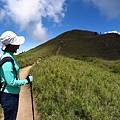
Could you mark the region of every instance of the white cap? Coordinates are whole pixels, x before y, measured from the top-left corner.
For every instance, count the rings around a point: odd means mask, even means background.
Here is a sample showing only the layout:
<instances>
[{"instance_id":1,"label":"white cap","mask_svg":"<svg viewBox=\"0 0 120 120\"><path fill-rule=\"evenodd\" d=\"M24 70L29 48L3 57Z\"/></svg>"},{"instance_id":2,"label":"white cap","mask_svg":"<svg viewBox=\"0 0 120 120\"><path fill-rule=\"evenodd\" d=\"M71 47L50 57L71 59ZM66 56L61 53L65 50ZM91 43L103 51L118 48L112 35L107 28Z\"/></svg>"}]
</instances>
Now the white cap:
<instances>
[{"instance_id":1,"label":"white cap","mask_svg":"<svg viewBox=\"0 0 120 120\"><path fill-rule=\"evenodd\" d=\"M17 36L14 32L10 31L8 31L4 32L1 36L0 39L3 45L2 48L2 50L5 50L7 44L8 46L8 44L15 45L20 45L24 43L25 42L25 38L22 36Z\"/></svg>"},{"instance_id":2,"label":"white cap","mask_svg":"<svg viewBox=\"0 0 120 120\"><path fill-rule=\"evenodd\" d=\"M5 44L5 46L9 44L14 45L20 45L24 43L25 42L25 38L22 36L17 36L14 32L10 31L8 31L4 32L1 36L0 39L3 44L4 46Z\"/></svg>"}]
</instances>

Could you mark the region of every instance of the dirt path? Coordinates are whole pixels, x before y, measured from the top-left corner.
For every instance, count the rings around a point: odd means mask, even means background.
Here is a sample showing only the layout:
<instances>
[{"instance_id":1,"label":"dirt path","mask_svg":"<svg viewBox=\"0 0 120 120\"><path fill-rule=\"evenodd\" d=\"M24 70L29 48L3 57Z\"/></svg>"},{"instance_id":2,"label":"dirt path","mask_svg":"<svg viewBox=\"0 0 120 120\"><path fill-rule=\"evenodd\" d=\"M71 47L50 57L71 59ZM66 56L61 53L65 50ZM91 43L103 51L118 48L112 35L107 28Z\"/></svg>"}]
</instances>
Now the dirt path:
<instances>
[{"instance_id":1,"label":"dirt path","mask_svg":"<svg viewBox=\"0 0 120 120\"><path fill-rule=\"evenodd\" d=\"M18 113L17 120L33 120L32 113L32 112L31 97L29 87L29 85L25 85L21 87L20 98L19 104L19 108ZM27 78L26 77L29 73L29 71L32 66L27 66L29 67L26 67L20 70L20 75L21 79ZM35 114L35 120L40 120L35 109L34 108ZM5 120L3 118L0 120ZM35 107L35 104L34 105Z\"/></svg>"}]
</instances>

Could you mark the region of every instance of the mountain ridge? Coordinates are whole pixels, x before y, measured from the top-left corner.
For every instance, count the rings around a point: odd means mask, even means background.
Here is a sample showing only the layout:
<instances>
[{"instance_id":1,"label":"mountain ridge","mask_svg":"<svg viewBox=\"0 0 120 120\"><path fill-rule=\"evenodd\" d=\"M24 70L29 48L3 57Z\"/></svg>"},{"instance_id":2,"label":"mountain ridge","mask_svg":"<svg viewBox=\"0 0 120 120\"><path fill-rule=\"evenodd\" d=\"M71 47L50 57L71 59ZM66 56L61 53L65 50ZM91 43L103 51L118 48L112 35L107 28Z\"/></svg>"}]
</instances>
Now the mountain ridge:
<instances>
[{"instance_id":1,"label":"mountain ridge","mask_svg":"<svg viewBox=\"0 0 120 120\"><path fill-rule=\"evenodd\" d=\"M106 60L119 60L120 58L120 35L116 33L100 34L99 34L96 32L84 30L69 30L71 31L67 31L44 43L33 48L28 51L18 55L17 57L21 62L21 63L25 62L22 60L23 57L26 62L27 60L27 64L33 64L33 62L38 60L40 58L42 59L47 58L51 56L56 55L56 52L58 49L62 41L64 42L64 46L60 48L59 52L57 55L61 55L67 57L71 57L79 59L79 58L84 57L93 57L100 58Z\"/></svg>"}]
</instances>

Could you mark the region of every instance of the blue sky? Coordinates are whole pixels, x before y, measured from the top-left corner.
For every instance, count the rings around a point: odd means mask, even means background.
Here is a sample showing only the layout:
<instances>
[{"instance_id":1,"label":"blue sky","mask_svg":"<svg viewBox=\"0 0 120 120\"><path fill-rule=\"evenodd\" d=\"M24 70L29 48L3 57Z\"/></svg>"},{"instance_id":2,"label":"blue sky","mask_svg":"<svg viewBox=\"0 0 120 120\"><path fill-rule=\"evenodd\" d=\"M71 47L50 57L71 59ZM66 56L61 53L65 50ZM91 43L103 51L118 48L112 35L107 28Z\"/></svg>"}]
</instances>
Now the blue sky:
<instances>
[{"instance_id":1,"label":"blue sky","mask_svg":"<svg viewBox=\"0 0 120 120\"><path fill-rule=\"evenodd\" d=\"M21 0L1 0L0 3L0 35L5 31L10 30L14 32L18 35L23 35L26 39L25 43L21 46L18 52L26 51L47 41L66 31L68 31L74 29L86 30L93 31L104 34L106 32L116 32L120 33L120 23L119 25L120 19L120 0L33 0ZM2 45L1 43L0 46ZM2 52L1 50L0 53Z\"/></svg>"}]
</instances>

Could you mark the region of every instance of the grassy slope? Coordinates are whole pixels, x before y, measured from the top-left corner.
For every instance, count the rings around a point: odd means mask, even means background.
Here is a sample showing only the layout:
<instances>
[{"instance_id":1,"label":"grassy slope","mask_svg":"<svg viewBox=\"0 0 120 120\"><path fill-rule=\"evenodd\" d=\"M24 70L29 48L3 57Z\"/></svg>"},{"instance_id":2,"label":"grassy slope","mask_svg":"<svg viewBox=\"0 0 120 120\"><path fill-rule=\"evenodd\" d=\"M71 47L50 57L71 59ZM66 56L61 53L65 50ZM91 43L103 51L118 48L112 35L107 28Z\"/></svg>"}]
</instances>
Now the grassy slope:
<instances>
[{"instance_id":1,"label":"grassy slope","mask_svg":"<svg viewBox=\"0 0 120 120\"><path fill-rule=\"evenodd\" d=\"M59 45L61 40L63 40L65 44L65 47L62 48L60 52L61 55L68 56L68 57L73 56L78 57L83 56L96 57L105 59L110 60L116 60L120 58L120 35L114 33L108 34L100 35L95 32L88 31L76 30L71 30L73 31L68 31L47 42L41 45L36 47L37 48L32 49L29 51L20 55L19 56L19 57L24 56L30 56L35 58L33 59L37 59L38 57L45 58L49 56L54 55Z\"/></svg>"},{"instance_id":2,"label":"grassy slope","mask_svg":"<svg viewBox=\"0 0 120 120\"><path fill-rule=\"evenodd\" d=\"M105 120L115 120L119 118L120 118L120 108L118 107L120 104L120 92L119 94L120 89L119 84L120 86L120 80L119 82L120 77L119 74L116 74L107 70L95 66L89 62L79 60L75 60L71 58L68 58L60 56L54 56L43 61L39 64L38 64L31 70L31 74L34 74L34 77L35 81L33 85L33 88L37 104L37 108L42 119L51 120Z\"/></svg>"},{"instance_id":3,"label":"grassy slope","mask_svg":"<svg viewBox=\"0 0 120 120\"><path fill-rule=\"evenodd\" d=\"M50 119L55 120L57 115L61 119L80 119L80 118L85 120L90 119L105 119L112 120L120 117L118 113L120 112L119 106L120 102L119 97L119 87L117 87L119 84L119 75L114 73L120 73L120 66L119 62L120 56L120 36L117 34L112 34L100 35L95 32L87 31L76 30L72 30L64 33L49 41L29 51L16 56L18 60L21 67L24 67L33 63L40 58L42 58L41 63L37 65L33 68L31 72L33 73L35 77L34 88L34 92L38 102L38 107L39 113L43 113L42 114L43 119ZM58 56L54 56L57 49L59 45L61 40L64 40L65 46L61 48L60 52Z\"/></svg>"}]
</instances>

